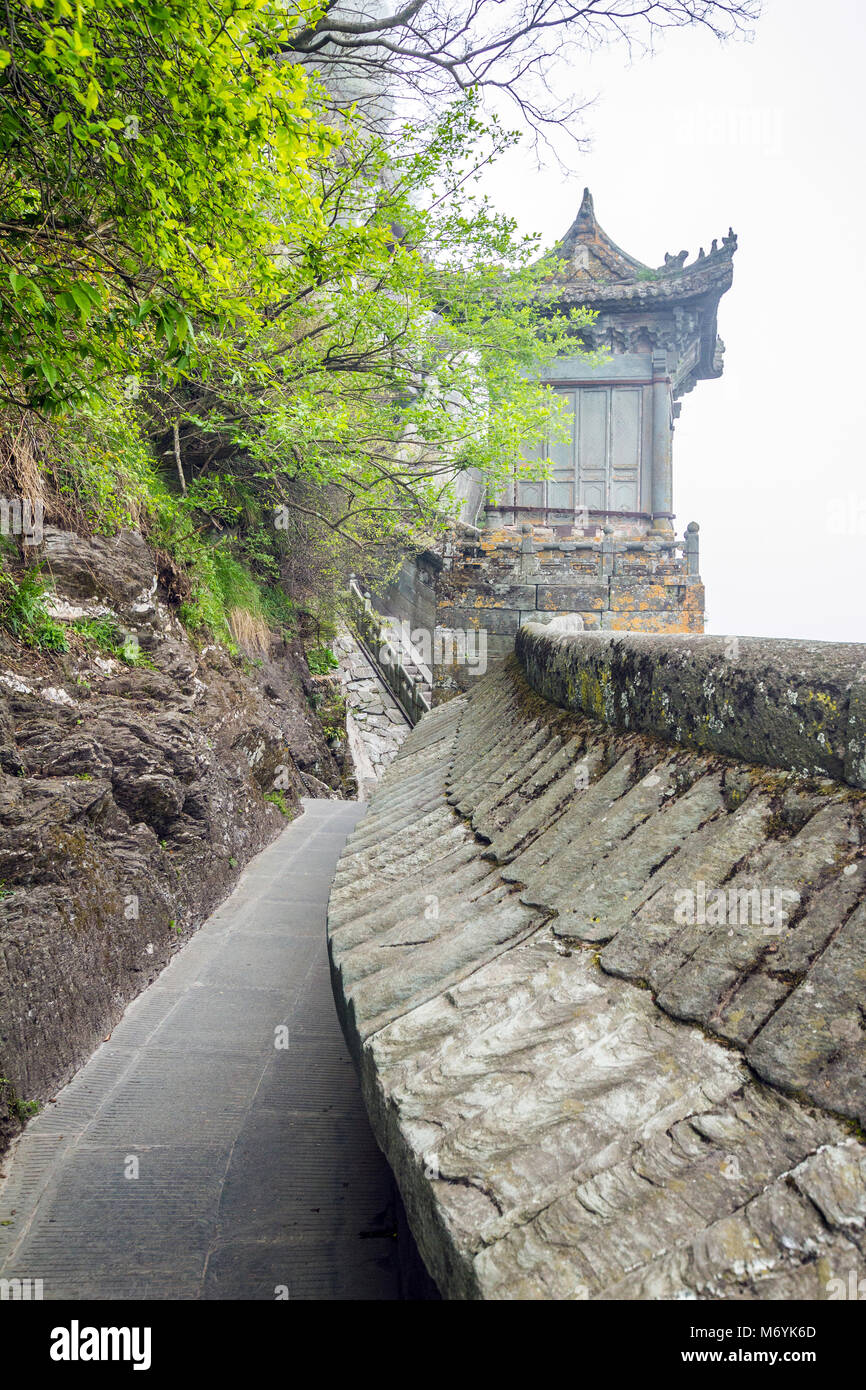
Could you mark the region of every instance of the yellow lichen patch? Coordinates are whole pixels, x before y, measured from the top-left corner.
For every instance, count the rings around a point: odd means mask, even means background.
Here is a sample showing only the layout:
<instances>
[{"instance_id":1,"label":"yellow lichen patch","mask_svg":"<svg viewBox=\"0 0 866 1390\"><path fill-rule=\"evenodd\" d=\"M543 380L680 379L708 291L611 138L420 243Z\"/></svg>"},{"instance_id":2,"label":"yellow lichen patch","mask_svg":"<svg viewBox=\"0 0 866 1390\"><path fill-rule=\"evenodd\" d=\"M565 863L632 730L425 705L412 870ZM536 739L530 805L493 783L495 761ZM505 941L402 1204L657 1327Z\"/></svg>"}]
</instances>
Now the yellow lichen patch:
<instances>
[{"instance_id":1,"label":"yellow lichen patch","mask_svg":"<svg viewBox=\"0 0 866 1390\"><path fill-rule=\"evenodd\" d=\"M803 693L804 697L809 700L814 700L822 706L828 711L834 714L838 713L838 707L837 703L827 692L823 691L807 689Z\"/></svg>"}]
</instances>

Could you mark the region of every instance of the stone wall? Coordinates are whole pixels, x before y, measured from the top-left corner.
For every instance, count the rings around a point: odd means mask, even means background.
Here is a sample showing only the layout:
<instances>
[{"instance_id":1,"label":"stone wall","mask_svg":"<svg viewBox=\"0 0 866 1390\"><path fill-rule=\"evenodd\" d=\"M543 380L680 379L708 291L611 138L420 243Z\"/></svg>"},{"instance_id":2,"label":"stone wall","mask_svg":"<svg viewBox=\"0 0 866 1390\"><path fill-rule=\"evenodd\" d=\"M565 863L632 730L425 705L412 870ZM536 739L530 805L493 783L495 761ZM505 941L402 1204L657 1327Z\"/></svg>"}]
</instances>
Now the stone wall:
<instances>
[{"instance_id":1,"label":"stone wall","mask_svg":"<svg viewBox=\"0 0 866 1390\"><path fill-rule=\"evenodd\" d=\"M600 537L559 538L550 528L525 526L519 530L509 527L482 532L475 540L464 539L456 545L436 586L436 622L442 631L484 631L489 661L500 660L511 651L520 625L564 614L578 614L586 630L643 631L662 633L702 633L705 592L697 571L697 528L689 531L685 542L614 535L610 529ZM472 685L472 673L462 662L445 660L436 674L435 688L440 699Z\"/></svg>"},{"instance_id":2,"label":"stone wall","mask_svg":"<svg viewBox=\"0 0 866 1390\"><path fill-rule=\"evenodd\" d=\"M866 788L866 645L755 638L685 637L678 640L634 634L617 637L600 634L558 635L532 623L518 633L516 650L531 686L547 699L618 728L656 735L689 748L709 750L806 774L824 774Z\"/></svg>"},{"instance_id":3,"label":"stone wall","mask_svg":"<svg viewBox=\"0 0 866 1390\"><path fill-rule=\"evenodd\" d=\"M340 860L329 908L329 943L337 1004L360 1071L370 1121L396 1175L419 1249L445 1297L464 1299L833 1299L866 1273L866 1038L863 1027L866 932L866 795L845 781L799 769L803 748L823 747L845 723L840 707L827 726L791 721L789 692L822 691L856 711L854 674L860 651L808 645L797 663L771 651L762 674L754 647L736 688L753 691L759 747L749 747L744 713L737 736L746 762L688 739L716 698L713 649L692 638L581 637L569 643L528 627L517 644L534 686L548 679L558 704L531 688L515 656L423 719L405 742ZM682 686L680 722L644 732L640 720L658 721L653 698L634 704L634 689L676 697ZM771 755L775 708L783 738L773 767L760 767L750 754ZM614 674L580 686L592 652ZM638 671L610 663L643 651ZM838 749L830 766L845 771Z\"/></svg>"},{"instance_id":4,"label":"stone wall","mask_svg":"<svg viewBox=\"0 0 866 1390\"><path fill-rule=\"evenodd\" d=\"M343 627L334 642L333 649L339 660L339 679L346 705L346 731L349 755L353 766L359 801L364 801L371 795L381 775L394 759L410 728L408 721L354 636L347 628Z\"/></svg>"},{"instance_id":5,"label":"stone wall","mask_svg":"<svg viewBox=\"0 0 866 1390\"><path fill-rule=\"evenodd\" d=\"M431 552L426 552L420 555L405 558L397 575L391 582L378 590L375 599L376 608L384 615L409 624L410 629L423 629L432 631L436 621L436 584L443 565L440 557Z\"/></svg>"}]
</instances>

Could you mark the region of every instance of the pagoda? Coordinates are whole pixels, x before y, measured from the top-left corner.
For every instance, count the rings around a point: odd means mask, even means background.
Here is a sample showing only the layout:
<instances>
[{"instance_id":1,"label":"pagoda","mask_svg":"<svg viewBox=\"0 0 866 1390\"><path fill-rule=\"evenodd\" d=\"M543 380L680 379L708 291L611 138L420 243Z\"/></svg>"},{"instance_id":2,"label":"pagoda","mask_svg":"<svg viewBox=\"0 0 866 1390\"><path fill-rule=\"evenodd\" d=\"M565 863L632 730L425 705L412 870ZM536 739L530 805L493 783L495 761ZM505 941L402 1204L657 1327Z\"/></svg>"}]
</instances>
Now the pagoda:
<instances>
[{"instance_id":1,"label":"pagoda","mask_svg":"<svg viewBox=\"0 0 866 1390\"><path fill-rule=\"evenodd\" d=\"M551 307L565 310L582 304L598 313L593 327L580 333L582 347L602 352L607 359L595 365L583 356L558 358L543 378L565 397L571 438L553 442L542 452L551 465L548 481L515 480L488 510L488 525L527 522L553 527L556 535L588 534L609 524L617 534L673 534L672 438L681 398L700 381L721 376L724 346L717 332L718 303L732 282L737 239L732 231L688 263L688 253L666 254L662 265L652 269L621 250L598 224L590 191L586 189L575 221L554 249L547 291Z\"/></svg>"},{"instance_id":2,"label":"pagoda","mask_svg":"<svg viewBox=\"0 0 866 1390\"><path fill-rule=\"evenodd\" d=\"M490 498L484 478L470 470L455 481L459 510L444 550L405 558L399 577L377 596L380 611L414 631L433 633L444 654L430 658L433 703L470 687L481 666L467 657L483 648L485 663L507 658L522 624L565 620L560 630L696 634L704 631L704 589L699 570L699 527L692 521L677 535L673 510L672 439L682 399L700 381L721 376L724 347L717 333L717 306L732 282L737 239L732 231L689 263L687 251L667 255L655 269L622 251L598 225L590 192L585 189L577 217L549 257L549 271L540 291L551 312L584 306L596 312L592 327L575 330L574 354L549 363L543 379L564 398L567 436L550 441L541 451L546 477L534 479L518 468L504 491Z\"/></svg>"}]
</instances>

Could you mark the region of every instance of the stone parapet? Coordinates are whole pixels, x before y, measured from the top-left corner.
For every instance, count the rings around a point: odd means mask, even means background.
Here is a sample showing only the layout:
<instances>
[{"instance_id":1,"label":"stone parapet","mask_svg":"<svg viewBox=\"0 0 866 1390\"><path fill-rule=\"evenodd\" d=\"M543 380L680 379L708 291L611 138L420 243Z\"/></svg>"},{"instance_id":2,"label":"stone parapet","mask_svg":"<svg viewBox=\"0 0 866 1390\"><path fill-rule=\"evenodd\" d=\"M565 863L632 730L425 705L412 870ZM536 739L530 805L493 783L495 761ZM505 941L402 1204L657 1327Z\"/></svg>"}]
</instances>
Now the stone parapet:
<instances>
[{"instance_id":1,"label":"stone parapet","mask_svg":"<svg viewBox=\"0 0 866 1390\"><path fill-rule=\"evenodd\" d=\"M535 622L518 629L515 649L531 687L544 697L565 708L594 717L615 728L653 735L689 748L709 751L806 774L828 775L860 788L866 787L866 644L836 644L795 640L631 633L615 636L604 633L554 634Z\"/></svg>"}]
</instances>

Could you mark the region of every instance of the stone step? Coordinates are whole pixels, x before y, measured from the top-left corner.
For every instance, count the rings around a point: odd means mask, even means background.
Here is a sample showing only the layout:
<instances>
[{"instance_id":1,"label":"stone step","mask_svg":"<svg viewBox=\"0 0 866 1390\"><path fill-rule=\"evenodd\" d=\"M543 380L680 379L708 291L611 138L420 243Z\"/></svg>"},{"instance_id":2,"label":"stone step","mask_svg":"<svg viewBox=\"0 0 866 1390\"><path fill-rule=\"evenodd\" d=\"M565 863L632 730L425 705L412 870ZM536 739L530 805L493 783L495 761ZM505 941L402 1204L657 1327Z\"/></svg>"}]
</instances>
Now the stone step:
<instances>
[{"instance_id":1,"label":"stone step","mask_svg":"<svg viewBox=\"0 0 866 1390\"><path fill-rule=\"evenodd\" d=\"M328 913L328 927L333 939L348 925L374 916L383 909L396 907L403 902L402 894L396 892L393 881L380 879L377 887L372 888L358 899L346 894L342 903L331 901ZM425 870L425 883L430 883L430 891L437 892L441 883L446 891L450 875L455 874L467 865L483 869L485 879L490 866L479 863L476 845L469 835L464 837L451 852L432 862Z\"/></svg>"},{"instance_id":2,"label":"stone step","mask_svg":"<svg viewBox=\"0 0 866 1390\"><path fill-rule=\"evenodd\" d=\"M378 891L384 880L392 883L401 881L417 873L429 873L436 863L469 841L468 833L462 825L454 825L431 841L407 854L395 852L392 857L385 856L376 866L374 870L360 876L356 880L334 887L331 894L331 903L336 907L348 902L357 901L368 894Z\"/></svg>"},{"instance_id":3,"label":"stone step","mask_svg":"<svg viewBox=\"0 0 866 1390\"><path fill-rule=\"evenodd\" d=\"M475 811L472 818L473 825L477 832L498 845L509 839L511 830L530 808L565 772L574 773L575 766L582 755L585 747L581 733L564 742L556 735L548 743L549 755L531 771L527 768L519 791L515 791L506 801L500 802L496 816Z\"/></svg>"},{"instance_id":4,"label":"stone step","mask_svg":"<svg viewBox=\"0 0 866 1390\"><path fill-rule=\"evenodd\" d=\"M330 922L332 954L336 960L359 945L364 945L374 935L411 921L425 920L425 912L435 910L441 918L471 903L501 881L490 867L473 854L468 860L456 858L444 868L441 864L423 887L395 897L393 891L369 908L366 904L363 913L353 913L342 925L335 919Z\"/></svg>"},{"instance_id":5,"label":"stone step","mask_svg":"<svg viewBox=\"0 0 866 1390\"><path fill-rule=\"evenodd\" d=\"M365 829L365 833L355 836L347 847L350 856L363 854L371 847L376 845L391 834L432 814L446 805L442 788L434 786L418 793L417 807L413 817L410 813L410 805L404 801L389 807L386 813L373 819Z\"/></svg>"},{"instance_id":6,"label":"stone step","mask_svg":"<svg viewBox=\"0 0 866 1390\"><path fill-rule=\"evenodd\" d=\"M753 970L758 961L771 952L775 953L786 926L771 919L760 894L791 894L782 906L786 920L809 891L829 870L835 875L851 851L854 819L845 801L830 804L810 819L802 830L789 841L765 841L748 862L722 885L729 905L733 894L745 893L745 899L737 898L734 922L729 907L723 922L706 924L697 948L667 979L658 996L659 1005L674 1016L709 1023L740 978Z\"/></svg>"},{"instance_id":7,"label":"stone step","mask_svg":"<svg viewBox=\"0 0 866 1390\"><path fill-rule=\"evenodd\" d=\"M864 979L866 956L866 903L860 902L839 928L802 983L798 983L746 1050L747 1059L758 1075L789 1091L804 1094L814 1102L855 1120L862 1127L866 1122L866 1040L864 1036Z\"/></svg>"},{"instance_id":8,"label":"stone step","mask_svg":"<svg viewBox=\"0 0 866 1390\"><path fill-rule=\"evenodd\" d=\"M424 814L413 817L407 811L402 811L393 819L392 828L360 850L350 852L341 863L334 881L337 890L358 873L368 874L374 871L380 861L407 856L428 844L453 826L453 815L443 800L443 804Z\"/></svg>"},{"instance_id":9,"label":"stone step","mask_svg":"<svg viewBox=\"0 0 866 1390\"><path fill-rule=\"evenodd\" d=\"M506 899L513 899L513 890L493 876L488 876L486 891L474 894L471 898L464 893L458 898L452 896L442 908L434 918L427 918L423 907L414 914L404 898L405 919L389 927L368 921L368 939L346 950L340 950L342 943L333 940L332 958L339 968L344 989L350 991L358 982L384 970L401 969L414 973L420 948L441 942L465 928L468 923L477 924L482 914L489 914Z\"/></svg>"},{"instance_id":10,"label":"stone step","mask_svg":"<svg viewBox=\"0 0 866 1390\"><path fill-rule=\"evenodd\" d=\"M506 827L491 837L489 853L502 863L515 856L519 848L527 845L544 831L566 808L573 800L575 792L573 764L577 753L582 746L582 740L576 736L557 752L553 760L555 774L546 787L534 800L530 801Z\"/></svg>"},{"instance_id":11,"label":"stone step","mask_svg":"<svg viewBox=\"0 0 866 1390\"><path fill-rule=\"evenodd\" d=\"M612 767L608 767L608 749L604 742L598 741L580 758L587 770L589 784L586 789L575 787L571 802L559 817L531 844L501 869L504 879L528 884L552 859L564 856L580 864L580 844L583 833L609 811L635 780L636 762L635 754L629 749Z\"/></svg>"},{"instance_id":12,"label":"stone step","mask_svg":"<svg viewBox=\"0 0 866 1390\"><path fill-rule=\"evenodd\" d=\"M544 919L539 913L523 906L514 894L490 905L475 904L475 910L462 925L429 942L393 952L399 959L344 991L352 1009L359 1038L364 1041L405 1012L416 1009L455 985L477 968L479 958L493 958L540 928Z\"/></svg>"},{"instance_id":13,"label":"stone step","mask_svg":"<svg viewBox=\"0 0 866 1390\"><path fill-rule=\"evenodd\" d=\"M476 753L477 764L472 780L463 783L458 797L453 781L449 785L449 799L461 813L471 818L481 802L496 794L511 773L514 763L523 760L527 743L524 729L519 724L502 737L496 729L487 735L492 741L492 747L479 743ZM550 745L550 735L546 725L541 724L542 735L546 744ZM529 728L530 739L537 725L531 724Z\"/></svg>"},{"instance_id":14,"label":"stone step","mask_svg":"<svg viewBox=\"0 0 866 1390\"><path fill-rule=\"evenodd\" d=\"M559 913L553 928L558 936L579 938L599 943L611 940L653 891L653 876L663 862L676 855L678 846L723 808L718 775L703 778L680 798L656 805L655 815L644 782L625 796L600 820L596 835L587 834L581 843L586 849L576 870L572 852L568 856L568 867L555 858L521 896L530 905L542 896Z\"/></svg>"},{"instance_id":15,"label":"stone step","mask_svg":"<svg viewBox=\"0 0 866 1390\"><path fill-rule=\"evenodd\" d=\"M519 798L522 786L537 775L562 744L558 736L551 740L544 725L531 724L527 730L527 736L518 749L500 768L488 793L478 801L473 811L473 819L476 826L483 827L490 819L495 829L500 829L513 817L514 811L508 800L513 796Z\"/></svg>"}]
</instances>

